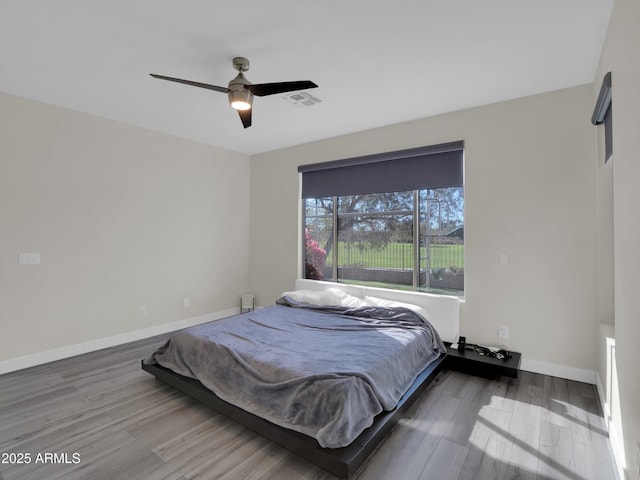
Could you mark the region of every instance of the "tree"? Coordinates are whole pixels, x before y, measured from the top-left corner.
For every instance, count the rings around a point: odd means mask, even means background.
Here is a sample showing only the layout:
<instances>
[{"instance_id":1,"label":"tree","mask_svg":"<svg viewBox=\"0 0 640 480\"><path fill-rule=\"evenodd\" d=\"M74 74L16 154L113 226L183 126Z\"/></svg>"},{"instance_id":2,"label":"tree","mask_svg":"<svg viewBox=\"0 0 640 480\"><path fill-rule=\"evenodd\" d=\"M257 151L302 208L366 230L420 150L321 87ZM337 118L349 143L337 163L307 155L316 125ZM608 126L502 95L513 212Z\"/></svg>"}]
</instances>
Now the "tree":
<instances>
[{"instance_id":1,"label":"tree","mask_svg":"<svg viewBox=\"0 0 640 480\"><path fill-rule=\"evenodd\" d=\"M315 224L314 231L318 239L324 243L323 248L327 256L331 254L334 238L332 230L334 208L338 208L337 228L339 233L351 232L361 248L383 248L390 241L411 242L413 225L413 191L352 195L339 197L337 207L332 197L308 199L305 213L307 220L311 218L324 220ZM464 206L463 191L461 187L430 190L422 190L420 194L421 224L421 233L426 235L445 234L463 226L463 216ZM384 236L381 232L389 233Z\"/></svg>"},{"instance_id":2,"label":"tree","mask_svg":"<svg viewBox=\"0 0 640 480\"><path fill-rule=\"evenodd\" d=\"M312 239L308 229L305 229L305 278L310 279L321 280L325 277L322 272L326 258L326 251L319 247L318 242Z\"/></svg>"}]
</instances>

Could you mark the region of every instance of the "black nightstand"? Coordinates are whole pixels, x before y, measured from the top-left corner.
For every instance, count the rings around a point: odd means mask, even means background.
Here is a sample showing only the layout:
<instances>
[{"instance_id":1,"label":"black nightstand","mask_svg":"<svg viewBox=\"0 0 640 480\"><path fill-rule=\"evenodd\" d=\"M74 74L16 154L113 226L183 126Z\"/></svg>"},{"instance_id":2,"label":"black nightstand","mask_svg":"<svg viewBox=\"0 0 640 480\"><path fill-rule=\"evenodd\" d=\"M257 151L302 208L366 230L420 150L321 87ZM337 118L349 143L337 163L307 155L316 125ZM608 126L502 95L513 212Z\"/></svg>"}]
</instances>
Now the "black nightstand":
<instances>
[{"instance_id":1,"label":"black nightstand","mask_svg":"<svg viewBox=\"0 0 640 480\"><path fill-rule=\"evenodd\" d=\"M447 356L445 360L444 367L472 375L488 378L495 378L501 375L517 378L521 359L521 354L517 352L509 351L511 358L507 359L499 359L485 355L481 355L473 350L465 350L461 352L456 349L450 348L450 344L446 343L447 349Z\"/></svg>"}]
</instances>

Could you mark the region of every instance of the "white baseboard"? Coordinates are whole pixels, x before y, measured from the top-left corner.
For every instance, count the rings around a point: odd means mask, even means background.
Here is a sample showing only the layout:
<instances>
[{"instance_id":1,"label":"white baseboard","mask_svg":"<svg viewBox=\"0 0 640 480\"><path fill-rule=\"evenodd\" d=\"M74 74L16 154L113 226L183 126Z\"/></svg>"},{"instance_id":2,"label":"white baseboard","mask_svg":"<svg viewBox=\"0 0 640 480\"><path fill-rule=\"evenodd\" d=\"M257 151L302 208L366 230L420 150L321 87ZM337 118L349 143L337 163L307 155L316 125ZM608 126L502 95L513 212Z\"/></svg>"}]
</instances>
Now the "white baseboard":
<instances>
[{"instance_id":1,"label":"white baseboard","mask_svg":"<svg viewBox=\"0 0 640 480\"><path fill-rule=\"evenodd\" d=\"M609 446L619 479L625 479L623 465L625 464L624 455L624 446L621 441L619 433L616 429L615 425L610 421L610 406L606 404L606 394L600 378L597 372L562 365L554 364L523 358L521 364L521 370L548 375L591 384L595 384L603 413L606 427L609 434L608 439Z\"/></svg>"},{"instance_id":2,"label":"white baseboard","mask_svg":"<svg viewBox=\"0 0 640 480\"><path fill-rule=\"evenodd\" d=\"M225 311L221 311L168 323L147 328L81 343L0 361L0 374L7 373L87 353L170 332L231 316L240 313L240 308L234 308Z\"/></svg>"},{"instance_id":3,"label":"white baseboard","mask_svg":"<svg viewBox=\"0 0 640 480\"><path fill-rule=\"evenodd\" d=\"M596 374L596 385L601 407L605 422L605 427L608 434L608 443L611 454L614 461L614 467L616 468L618 479L625 479L624 467L626 463L625 456L624 447L617 429L615 423L611 421L611 405L607 404L607 398L606 391L603 385L599 374Z\"/></svg>"},{"instance_id":4,"label":"white baseboard","mask_svg":"<svg viewBox=\"0 0 640 480\"><path fill-rule=\"evenodd\" d=\"M549 363L531 359L522 358L520 369L526 371L558 377L591 384L596 384L596 372L594 371L576 368L563 365Z\"/></svg>"},{"instance_id":5,"label":"white baseboard","mask_svg":"<svg viewBox=\"0 0 640 480\"><path fill-rule=\"evenodd\" d=\"M609 445L613 455L614 463L619 479L623 479L626 478L624 468L626 464L624 446L620 433L611 422L609 430Z\"/></svg>"}]
</instances>

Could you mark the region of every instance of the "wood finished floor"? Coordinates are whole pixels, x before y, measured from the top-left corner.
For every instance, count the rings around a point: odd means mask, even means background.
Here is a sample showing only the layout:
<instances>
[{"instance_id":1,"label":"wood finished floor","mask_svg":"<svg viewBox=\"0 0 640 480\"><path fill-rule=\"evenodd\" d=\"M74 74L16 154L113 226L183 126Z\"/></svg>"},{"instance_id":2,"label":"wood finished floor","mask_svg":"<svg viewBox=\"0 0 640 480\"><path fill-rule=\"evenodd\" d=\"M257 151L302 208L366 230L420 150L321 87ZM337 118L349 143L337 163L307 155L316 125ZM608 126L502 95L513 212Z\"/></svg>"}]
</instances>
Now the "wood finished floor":
<instances>
[{"instance_id":1,"label":"wood finished floor","mask_svg":"<svg viewBox=\"0 0 640 480\"><path fill-rule=\"evenodd\" d=\"M333 476L255 434L158 381L140 369L140 360L165 341L165 335L0 376L0 451L6 461L8 453L30 453L32 463L17 465L0 463L1 480L104 480L217 479L240 480L334 480ZM454 372L442 372L357 474L356 480L429 480L550 479L601 480L616 479L594 386L523 371L519 379L486 380ZM67 453L69 463L79 453L80 463L56 464L36 463L38 453Z\"/></svg>"}]
</instances>

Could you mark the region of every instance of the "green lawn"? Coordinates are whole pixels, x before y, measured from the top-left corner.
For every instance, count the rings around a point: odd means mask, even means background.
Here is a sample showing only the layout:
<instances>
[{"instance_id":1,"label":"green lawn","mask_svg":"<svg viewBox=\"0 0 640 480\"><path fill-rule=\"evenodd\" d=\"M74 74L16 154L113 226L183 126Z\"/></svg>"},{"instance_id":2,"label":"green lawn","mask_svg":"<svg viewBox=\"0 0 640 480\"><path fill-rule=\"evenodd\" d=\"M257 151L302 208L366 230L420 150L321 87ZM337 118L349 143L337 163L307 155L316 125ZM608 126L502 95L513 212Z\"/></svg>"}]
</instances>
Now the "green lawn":
<instances>
[{"instance_id":1,"label":"green lawn","mask_svg":"<svg viewBox=\"0 0 640 480\"><path fill-rule=\"evenodd\" d=\"M366 248L362 249L355 247L348 249L344 241L338 243L338 259L340 265L356 265L371 268L412 269L413 265L413 248L411 244L399 243L388 243L382 248ZM431 262L430 267L434 269L455 266L460 269L464 267L464 245L432 245L430 249L431 255ZM426 247L421 247L421 258L426 256ZM326 265L332 265L329 258Z\"/></svg>"}]
</instances>

